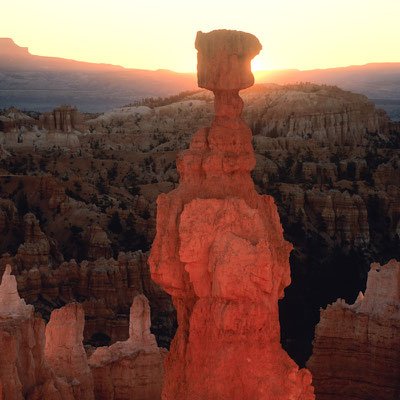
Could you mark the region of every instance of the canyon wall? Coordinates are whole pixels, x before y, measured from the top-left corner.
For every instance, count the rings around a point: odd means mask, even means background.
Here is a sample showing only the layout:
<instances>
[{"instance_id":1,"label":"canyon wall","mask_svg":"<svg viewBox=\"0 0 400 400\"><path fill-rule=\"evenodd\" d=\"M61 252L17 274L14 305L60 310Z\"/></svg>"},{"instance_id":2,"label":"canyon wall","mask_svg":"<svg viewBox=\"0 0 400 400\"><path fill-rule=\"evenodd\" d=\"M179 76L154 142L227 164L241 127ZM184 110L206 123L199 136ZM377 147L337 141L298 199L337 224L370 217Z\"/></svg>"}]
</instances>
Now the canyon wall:
<instances>
[{"instance_id":1,"label":"canyon wall","mask_svg":"<svg viewBox=\"0 0 400 400\"><path fill-rule=\"evenodd\" d=\"M383 132L387 126L387 120L384 114L377 113L374 104L365 96L343 91L335 87L306 84L289 85L284 88L274 84L270 91L256 101L248 110L256 120L257 125L257 134L272 137L299 137L316 140L318 142L344 145L360 143L364 141L366 132Z\"/></svg>"},{"instance_id":2,"label":"canyon wall","mask_svg":"<svg viewBox=\"0 0 400 400\"><path fill-rule=\"evenodd\" d=\"M160 195L157 201L157 234L153 244L149 261L153 279L171 295L178 314L178 328L165 363L165 376L163 399L262 399L314 399L310 373L306 369L299 370L297 366L281 348L278 312L278 299L283 297L283 290L290 282L289 254L292 246L284 240L277 210L271 197L257 195L250 173L255 164L250 128L241 118L243 103L238 94L239 90L251 86L254 80L250 70L250 61L262 48L255 36L241 32L221 30L204 34L199 32L196 39L198 54L198 85L213 91L215 95L215 117L210 128L201 129L194 135L189 149L178 154L177 165L180 176L180 187L166 195Z\"/></svg>"},{"instance_id":3,"label":"canyon wall","mask_svg":"<svg viewBox=\"0 0 400 400\"><path fill-rule=\"evenodd\" d=\"M347 400L356 399L392 400L400 398L400 263L392 259L388 264L382 266L376 263L371 265L365 295L361 292L355 303L350 306L341 298L325 309L321 309L321 319L316 327L313 345L313 353L307 365L312 373L317 400Z\"/></svg>"}]
</instances>

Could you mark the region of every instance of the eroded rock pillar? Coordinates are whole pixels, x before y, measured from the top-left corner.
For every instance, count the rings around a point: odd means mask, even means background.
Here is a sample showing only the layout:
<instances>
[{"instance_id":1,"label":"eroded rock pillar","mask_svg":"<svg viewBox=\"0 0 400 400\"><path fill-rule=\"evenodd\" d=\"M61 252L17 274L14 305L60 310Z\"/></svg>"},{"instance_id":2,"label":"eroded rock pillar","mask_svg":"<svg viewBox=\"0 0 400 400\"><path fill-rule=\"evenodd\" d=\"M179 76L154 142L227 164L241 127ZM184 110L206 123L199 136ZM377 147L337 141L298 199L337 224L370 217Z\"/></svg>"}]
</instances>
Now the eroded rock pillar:
<instances>
[{"instance_id":1,"label":"eroded rock pillar","mask_svg":"<svg viewBox=\"0 0 400 400\"><path fill-rule=\"evenodd\" d=\"M249 61L262 50L258 39L250 34L236 31L218 30L207 33L198 32L195 45L198 52L198 85L215 93L215 117L210 127L202 129L194 135L189 149L178 154L177 165L180 176L180 186L168 194L159 195L157 215L157 234L153 244L149 262L153 279L171 295L177 312L179 326L165 363L166 370L162 398L166 400L210 399L215 400L310 400L314 398L310 372L304 369L300 370L281 347L278 308L278 300L284 296L284 288L290 284L289 253L293 247L284 238L277 210L272 197L257 195L250 174L255 165L251 130L240 116L244 105L238 93L254 83Z\"/></svg>"}]
</instances>

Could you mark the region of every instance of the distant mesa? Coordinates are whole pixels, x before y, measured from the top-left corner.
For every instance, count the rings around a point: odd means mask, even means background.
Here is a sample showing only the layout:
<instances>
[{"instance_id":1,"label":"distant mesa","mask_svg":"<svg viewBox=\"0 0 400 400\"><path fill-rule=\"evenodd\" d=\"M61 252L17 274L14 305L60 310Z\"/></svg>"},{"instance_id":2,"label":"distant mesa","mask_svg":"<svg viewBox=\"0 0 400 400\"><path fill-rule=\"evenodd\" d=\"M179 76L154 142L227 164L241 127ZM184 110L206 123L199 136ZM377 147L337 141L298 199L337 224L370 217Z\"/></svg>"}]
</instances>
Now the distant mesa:
<instances>
[{"instance_id":1,"label":"distant mesa","mask_svg":"<svg viewBox=\"0 0 400 400\"><path fill-rule=\"evenodd\" d=\"M165 97L185 91L197 89L195 73L179 73L162 69L154 71L139 69L125 68L120 66L101 63L92 63L60 58L31 55L26 47L19 47L11 38L0 38L0 108L8 108L12 105L24 109L47 112L59 104L76 104L82 112L101 112L150 97ZM335 85L343 89L366 95L375 102L379 108L384 108L392 119L400 120L400 63L375 63L366 65L304 71L293 69L266 71L257 71L255 75L257 83L276 83L280 84L306 82Z\"/></svg>"},{"instance_id":2,"label":"distant mesa","mask_svg":"<svg viewBox=\"0 0 400 400\"><path fill-rule=\"evenodd\" d=\"M13 105L20 109L24 109L45 112L52 110L57 104L76 104L81 111L88 112L103 112L107 110L150 97L165 97L196 88L195 73L179 73L163 69L155 71L139 69L126 68L116 65L101 63L92 63L56 57L49 57L30 54L27 48L18 46L11 38L0 38L0 109L8 108Z\"/></svg>"},{"instance_id":3,"label":"distant mesa","mask_svg":"<svg viewBox=\"0 0 400 400\"><path fill-rule=\"evenodd\" d=\"M0 38L0 54L11 55L23 56L30 55L30 54L27 47L21 47L16 44L15 43L12 38Z\"/></svg>"}]
</instances>

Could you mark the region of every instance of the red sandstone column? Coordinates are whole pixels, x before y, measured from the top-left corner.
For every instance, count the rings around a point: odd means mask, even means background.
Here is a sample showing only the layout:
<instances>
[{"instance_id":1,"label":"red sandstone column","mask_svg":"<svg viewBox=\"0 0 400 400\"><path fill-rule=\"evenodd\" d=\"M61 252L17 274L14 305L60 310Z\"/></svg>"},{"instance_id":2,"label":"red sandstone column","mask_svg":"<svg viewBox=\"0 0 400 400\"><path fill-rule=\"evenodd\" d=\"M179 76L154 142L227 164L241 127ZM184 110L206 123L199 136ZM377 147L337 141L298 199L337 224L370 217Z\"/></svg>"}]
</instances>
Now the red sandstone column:
<instances>
[{"instance_id":1,"label":"red sandstone column","mask_svg":"<svg viewBox=\"0 0 400 400\"><path fill-rule=\"evenodd\" d=\"M198 85L215 93L215 117L210 127L202 129L195 134L188 149L178 154L177 165L180 176L180 186L167 195L160 195L157 202L157 234L153 244L149 262L153 279L171 295L177 311L179 326L165 363L166 370L162 398L166 400L310 400L314 398L310 372L304 369L300 370L281 347L278 308L278 300L284 296L284 288L290 284L289 256L292 246L285 241L277 210L272 197L257 195L250 174L255 165L250 129L241 117L243 103L238 94L239 90L252 86L254 81L249 62L262 48L255 35L237 31L217 30L206 34L198 32L195 45L198 52Z\"/></svg>"}]
</instances>

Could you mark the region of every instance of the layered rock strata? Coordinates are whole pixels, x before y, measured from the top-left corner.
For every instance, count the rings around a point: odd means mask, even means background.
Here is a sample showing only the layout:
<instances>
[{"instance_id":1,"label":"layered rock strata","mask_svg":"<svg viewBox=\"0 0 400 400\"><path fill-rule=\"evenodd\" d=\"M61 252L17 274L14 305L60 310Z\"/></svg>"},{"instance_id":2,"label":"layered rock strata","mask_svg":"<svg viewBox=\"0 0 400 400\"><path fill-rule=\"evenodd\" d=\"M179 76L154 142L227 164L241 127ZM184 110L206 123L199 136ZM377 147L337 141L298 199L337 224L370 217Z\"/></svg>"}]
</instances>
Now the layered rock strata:
<instances>
[{"instance_id":1,"label":"layered rock strata","mask_svg":"<svg viewBox=\"0 0 400 400\"><path fill-rule=\"evenodd\" d=\"M43 129L45 129L51 132L57 131L61 131L66 133L70 133L74 130L83 132L85 130L85 126L83 116L77 109L77 107L72 107L69 105L62 105L56 108L51 112L41 114L39 118L40 126Z\"/></svg>"},{"instance_id":2,"label":"layered rock strata","mask_svg":"<svg viewBox=\"0 0 400 400\"><path fill-rule=\"evenodd\" d=\"M161 399L161 394L164 372L163 364L166 350L158 347L154 336L150 332L150 308L146 296L139 295L134 298L130 311L129 339L124 342L118 342L108 347L99 347L92 355L88 361L93 374L96 400L128 400L132 399L143 400L154 400Z\"/></svg>"},{"instance_id":3,"label":"layered rock strata","mask_svg":"<svg viewBox=\"0 0 400 400\"><path fill-rule=\"evenodd\" d=\"M400 263L392 259L388 264L381 266L377 264L372 264L368 276L367 287L364 296L361 291L359 297L353 305L349 305L341 298L321 312L320 323L316 326L313 353L307 364L313 375L313 382L315 386L317 400L348 400L357 399L392 400L400 398Z\"/></svg>"},{"instance_id":4,"label":"layered rock strata","mask_svg":"<svg viewBox=\"0 0 400 400\"><path fill-rule=\"evenodd\" d=\"M289 85L285 87L273 85L268 93L251 107L253 112L257 114L258 134L273 137L300 137L314 140L321 143L331 143L339 145L366 143L366 132L383 132L388 130L385 114L378 113L373 103L365 96L344 91L332 86L322 86L307 84Z\"/></svg>"},{"instance_id":5,"label":"layered rock strata","mask_svg":"<svg viewBox=\"0 0 400 400\"><path fill-rule=\"evenodd\" d=\"M289 254L292 246L285 241L274 201L270 196L258 196L249 173L255 165L250 129L241 117L243 103L238 94L239 90L251 86L254 81L250 68L250 61L262 48L255 36L241 32L220 30L205 34L199 32L196 39L198 54L198 85L213 91L215 95L215 117L210 128L203 128L195 134L188 150L180 153L177 160L177 167L180 174L180 184L177 189L158 198L157 231L149 262L153 279L171 295L178 314L178 329L165 362L166 372L163 393L163 400L182 399L314 399L310 373L304 369L299 371L297 366L281 348L278 312L278 299L284 296L283 290L290 282Z\"/></svg>"}]
</instances>

